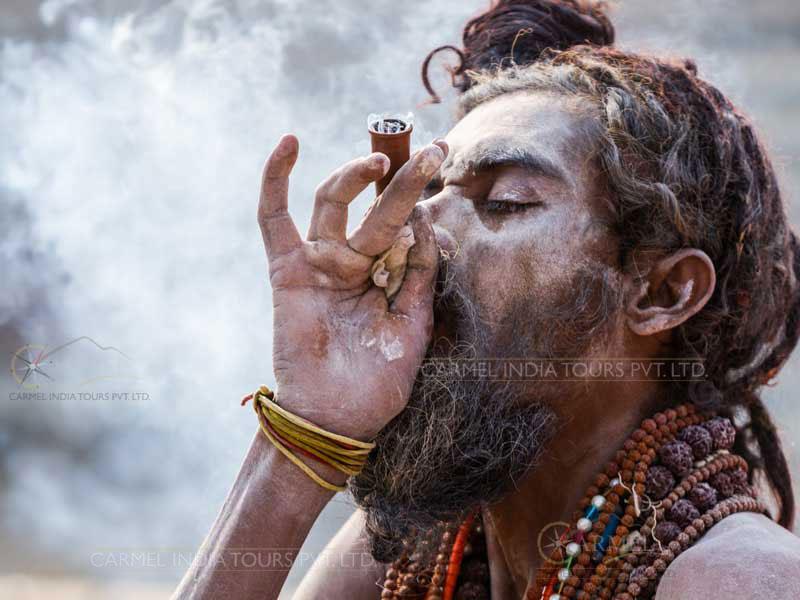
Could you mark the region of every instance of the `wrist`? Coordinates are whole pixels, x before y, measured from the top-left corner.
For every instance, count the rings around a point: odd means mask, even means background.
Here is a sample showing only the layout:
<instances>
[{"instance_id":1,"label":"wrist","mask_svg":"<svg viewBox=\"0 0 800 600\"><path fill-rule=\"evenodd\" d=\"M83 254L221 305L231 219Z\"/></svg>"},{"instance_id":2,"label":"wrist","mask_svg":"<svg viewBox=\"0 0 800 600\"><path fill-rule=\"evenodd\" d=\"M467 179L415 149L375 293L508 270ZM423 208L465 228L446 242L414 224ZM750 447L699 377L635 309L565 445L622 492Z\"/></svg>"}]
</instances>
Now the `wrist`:
<instances>
[{"instance_id":1,"label":"wrist","mask_svg":"<svg viewBox=\"0 0 800 600\"><path fill-rule=\"evenodd\" d=\"M291 463L317 485L331 492L344 491L347 477L358 474L375 444L326 429L309 420L297 406L290 402L281 402L278 395L262 384L259 389L243 398L242 406L251 400L258 417L260 430L277 452Z\"/></svg>"},{"instance_id":2,"label":"wrist","mask_svg":"<svg viewBox=\"0 0 800 600\"><path fill-rule=\"evenodd\" d=\"M259 428L256 433L256 439L254 445L265 460L287 473L286 480L294 489L302 489L304 495L310 490L329 499L336 493L322 487L315 482L295 464L290 461L264 434ZM294 455L321 477L334 485L341 486L346 484L347 476L343 473L321 461L298 454Z\"/></svg>"},{"instance_id":3,"label":"wrist","mask_svg":"<svg viewBox=\"0 0 800 600\"><path fill-rule=\"evenodd\" d=\"M275 393L275 400L277 404L296 415L329 432L348 437L365 442L371 441L377 434L379 429L367 427L363 421L353 417L349 412L340 408L323 408L309 397L309 394L293 392L280 387ZM341 398L337 403L342 404Z\"/></svg>"}]
</instances>

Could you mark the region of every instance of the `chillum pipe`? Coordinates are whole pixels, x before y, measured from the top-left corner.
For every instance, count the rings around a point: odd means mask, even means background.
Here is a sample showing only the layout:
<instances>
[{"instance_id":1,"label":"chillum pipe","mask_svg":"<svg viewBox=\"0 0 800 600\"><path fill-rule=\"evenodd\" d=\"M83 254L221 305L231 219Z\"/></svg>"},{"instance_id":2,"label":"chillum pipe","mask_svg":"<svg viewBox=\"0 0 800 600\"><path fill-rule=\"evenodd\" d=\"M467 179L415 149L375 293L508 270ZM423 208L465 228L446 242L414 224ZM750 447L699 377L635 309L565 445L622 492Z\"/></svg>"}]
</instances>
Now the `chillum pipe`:
<instances>
[{"instance_id":1,"label":"chillum pipe","mask_svg":"<svg viewBox=\"0 0 800 600\"><path fill-rule=\"evenodd\" d=\"M381 179L376 182L376 195L380 195L396 173L410 158L410 142L413 125L395 117L391 118L380 119L370 123L368 129L370 134L372 151L384 153L390 159L390 166L388 171ZM386 133L380 130L390 130L394 128L400 130L394 133Z\"/></svg>"}]
</instances>

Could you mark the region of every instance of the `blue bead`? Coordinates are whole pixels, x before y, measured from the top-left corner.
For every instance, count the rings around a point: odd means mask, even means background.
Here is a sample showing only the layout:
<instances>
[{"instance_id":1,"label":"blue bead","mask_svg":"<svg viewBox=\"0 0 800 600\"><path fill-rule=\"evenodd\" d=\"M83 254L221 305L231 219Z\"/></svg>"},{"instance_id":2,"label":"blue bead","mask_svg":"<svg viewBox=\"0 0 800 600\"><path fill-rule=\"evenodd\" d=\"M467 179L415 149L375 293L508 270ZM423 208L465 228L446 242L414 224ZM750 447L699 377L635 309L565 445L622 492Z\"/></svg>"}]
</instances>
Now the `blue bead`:
<instances>
[{"instance_id":1,"label":"blue bead","mask_svg":"<svg viewBox=\"0 0 800 600\"><path fill-rule=\"evenodd\" d=\"M620 518L616 513L611 513L609 521L604 529L601 539L597 547L598 552L602 554L606 551L610 539L620 522Z\"/></svg>"}]
</instances>

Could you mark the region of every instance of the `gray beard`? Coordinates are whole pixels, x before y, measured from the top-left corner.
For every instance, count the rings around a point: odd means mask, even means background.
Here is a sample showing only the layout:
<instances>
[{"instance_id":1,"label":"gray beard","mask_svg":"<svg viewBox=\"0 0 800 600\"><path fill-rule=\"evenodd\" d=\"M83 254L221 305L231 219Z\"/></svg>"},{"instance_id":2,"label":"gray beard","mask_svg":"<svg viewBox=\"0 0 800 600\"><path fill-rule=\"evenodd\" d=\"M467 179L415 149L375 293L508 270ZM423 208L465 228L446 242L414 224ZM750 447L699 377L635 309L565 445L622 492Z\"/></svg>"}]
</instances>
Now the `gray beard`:
<instances>
[{"instance_id":1,"label":"gray beard","mask_svg":"<svg viewBox=\"0 0 800 600\"><path fill-rule=\"evenodd\" d=\"M413 545L417 533L439 528L440 524L462 518L466 513L496 501L514 489L515 483L537 462L556 429L556 417L547 400L553 396L553 384L541 385L541 398L533 397L529 388L523 396L517 384L487 379L469 380L438 377L439 370L421 369L406 408L377 435L376 446L361 473L350 480L349 489L365 515L370 550L376 561L389 562L400 556L404 543ZM546 356L578 356L608 319L607 311L599 310L597 294L586 292L586 285L602 293L598 299L603 306L615 301L616 286L607 285L607 272L602 270L603 282L597 282L597 267L581 271L576 294L558 307L533 319L530 306L513 310L508 324L490 339L475 304L457 284L440 276L441 285L437 300L438 311L446 311L456 325L455 343L444 357L429 354L429 358L457 360L484 357L521 357ZM569 341L553 343L561 337Z\"/></svg>"}]
</instances>

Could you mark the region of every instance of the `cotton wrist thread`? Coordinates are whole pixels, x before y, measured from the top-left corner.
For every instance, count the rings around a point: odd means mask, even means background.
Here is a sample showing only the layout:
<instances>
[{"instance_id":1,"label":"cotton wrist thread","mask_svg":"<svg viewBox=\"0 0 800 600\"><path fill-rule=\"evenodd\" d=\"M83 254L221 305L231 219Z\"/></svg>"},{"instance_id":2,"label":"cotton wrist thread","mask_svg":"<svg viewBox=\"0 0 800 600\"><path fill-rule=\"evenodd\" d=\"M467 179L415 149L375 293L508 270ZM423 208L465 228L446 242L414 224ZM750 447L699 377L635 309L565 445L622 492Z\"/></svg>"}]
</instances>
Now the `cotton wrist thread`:
<instances>
[{"instance_id":1,"label":"cotton wrist thread","mask_svg":"<svg viewBox=\"0 0 800 600\"><path fill-rule=\"evenodd\" d=\"M268 387L261 385L257 391L244 397L241 405L252 399L262 432L277 449L321 487L333 491L344 491L347 487L330 483L321 477L295 454L295 452L319 461L349 476L357 475L363 467L369 453L375 446L374 442L365 442L327 431L279 406L275 401L274 394Z\"/></svg>"}]
</instances>

